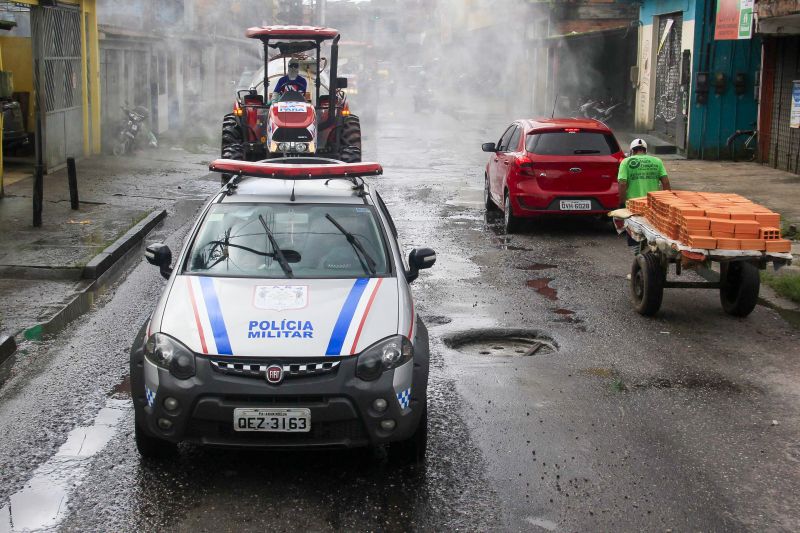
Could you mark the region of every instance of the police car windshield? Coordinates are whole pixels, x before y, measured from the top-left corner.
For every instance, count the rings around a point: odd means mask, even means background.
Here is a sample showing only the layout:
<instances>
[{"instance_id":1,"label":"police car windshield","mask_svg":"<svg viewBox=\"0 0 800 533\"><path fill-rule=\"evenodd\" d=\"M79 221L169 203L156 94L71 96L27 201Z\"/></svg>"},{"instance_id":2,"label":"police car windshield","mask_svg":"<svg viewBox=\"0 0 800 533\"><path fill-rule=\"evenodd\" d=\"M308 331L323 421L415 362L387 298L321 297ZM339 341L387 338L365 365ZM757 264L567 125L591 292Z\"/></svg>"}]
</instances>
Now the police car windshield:
<instances>
[{"instance_id":1,"label":"police car windshield","mask_svg":"<svg viewBox=\"0 0 800 533\"><path fill-rule=\"evenodd\" d=\"M287 270L281 266L278 255L282 254L291 265L290 271L295 278L350 278L387 275L389 271L386 246L372 208L367 206L316 204L234 204L213 204L203 221L188 257L185 272L229 276L264 278L287 278ZM363 254L350 242L345 234L330 221L331 216L353 237L374 262L374 270L365 271ZM280 253L276 252L264 227L263 221L270 230Z\"/></svg>"}]
</instances>

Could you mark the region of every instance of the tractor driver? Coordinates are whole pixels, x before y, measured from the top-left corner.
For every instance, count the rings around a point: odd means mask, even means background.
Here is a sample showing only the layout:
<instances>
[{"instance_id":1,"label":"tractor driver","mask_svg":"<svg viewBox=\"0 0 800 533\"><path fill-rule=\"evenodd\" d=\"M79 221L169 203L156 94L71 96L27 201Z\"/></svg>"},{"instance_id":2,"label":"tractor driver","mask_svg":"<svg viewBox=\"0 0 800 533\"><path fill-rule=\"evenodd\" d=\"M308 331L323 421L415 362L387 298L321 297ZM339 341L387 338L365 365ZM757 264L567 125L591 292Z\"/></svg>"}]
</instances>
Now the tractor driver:
<instances>
[{"instance_id":1,"label":"tractor driver","mask_svg":"<svg viewBox=\"0 0 800 533\"><path fill-rule=\"evenodd\" d=\"M276 84L274 91L274 98L278 98L278 96L287 92L294 91L302 93L305 93L307 88L307 82L303 77L299 75L299 63L293 59L288 65L288 74L281 77Z\"/></svg>"}]
</instances>

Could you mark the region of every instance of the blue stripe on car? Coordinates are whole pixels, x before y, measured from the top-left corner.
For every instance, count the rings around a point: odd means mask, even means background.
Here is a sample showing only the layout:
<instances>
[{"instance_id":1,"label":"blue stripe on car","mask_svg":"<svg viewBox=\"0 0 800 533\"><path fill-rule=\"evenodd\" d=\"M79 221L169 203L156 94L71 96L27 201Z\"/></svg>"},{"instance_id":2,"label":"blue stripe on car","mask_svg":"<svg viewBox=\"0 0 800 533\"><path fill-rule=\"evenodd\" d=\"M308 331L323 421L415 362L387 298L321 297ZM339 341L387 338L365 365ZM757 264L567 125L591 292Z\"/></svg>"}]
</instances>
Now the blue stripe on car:
<instances>
[{"instance_id":1,"label":"blue stripe on car","mask_svg":"<svg viewBox=\"0 0 800 533\"><path fill-rule=\"evenodd\" d=\"M208 314L209 319L217 348L217 353L224 355L232 355L231 347L218 298L215 289L213 279L204 277L199 278Z\"/></svg>"},{"instance_id":2,"label":"blue stripe on car","mask_svg":"<svg viewBox=\"0 0 800 533\"><path fill-rule=\"evenodd\" d=\"M346 299L335 324L328 347L326 351L326 355L340 355L342 347L360 299L369 281L369 278L359 278L355 282Z\"/></svg>"}]
</instances>

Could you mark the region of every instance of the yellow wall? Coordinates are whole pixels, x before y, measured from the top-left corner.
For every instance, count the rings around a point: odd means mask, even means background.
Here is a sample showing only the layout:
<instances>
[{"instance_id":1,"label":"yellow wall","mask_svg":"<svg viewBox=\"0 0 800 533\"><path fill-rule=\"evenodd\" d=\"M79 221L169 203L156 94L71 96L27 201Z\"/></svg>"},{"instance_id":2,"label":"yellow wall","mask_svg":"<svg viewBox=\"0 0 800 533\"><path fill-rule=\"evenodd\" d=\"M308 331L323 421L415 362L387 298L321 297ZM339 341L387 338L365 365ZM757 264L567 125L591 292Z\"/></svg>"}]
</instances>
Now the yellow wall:
<instances>
[{"instance_id":1,"label":"yellow wall","mask_svg":"<svg viewBox=\"0 0 800 533\"><path fill-rule=\"evenodd\" d=\"M85 83L83 96L84 112L84 155L100 154L101 142L100 119L99 44L97 25L96 0L61 0L65 4L79 5L81 10L81 35L84 46L82 46L82 70L83 80L90 79L88 92ZM30 103L26 126L29 132L35 130L32 41L30 38L4 36L0 35L0 62L6 70L13 73L14 81L14 92L30 92ZM31 5L38 5L38 0L18 0L16 2Z\"/></svg>"},{"instance_id":2,"label":"yellow wall","mask_svg":"<svg viewBox=\"0 0 800 533\"><path fill-rule=\"evenodd\" d=\"M29 92L29 112L26 118L26 131L33 131L35 127L34 109L33 102L34 95L33 86L33 71L32 42L30 38L4 36L0 35L0 52L2 56L3 69L13 73L14 92Z\"/></svg>"}]
</instances>

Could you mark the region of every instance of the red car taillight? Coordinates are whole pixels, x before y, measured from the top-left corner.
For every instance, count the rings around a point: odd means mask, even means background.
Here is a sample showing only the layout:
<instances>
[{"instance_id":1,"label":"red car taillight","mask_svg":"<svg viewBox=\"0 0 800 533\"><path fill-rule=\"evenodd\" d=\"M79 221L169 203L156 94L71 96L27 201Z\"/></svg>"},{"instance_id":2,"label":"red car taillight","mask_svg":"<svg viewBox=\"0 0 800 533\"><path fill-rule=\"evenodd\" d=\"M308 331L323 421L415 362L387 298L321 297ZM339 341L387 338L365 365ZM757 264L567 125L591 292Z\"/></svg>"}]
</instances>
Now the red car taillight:
<instances>
[{"instance_id":1,"label":"red car taillight","mask_svg":"<svg viewBox=\"0 0 800 533\"><path fill-rule=\"evenodd\" d=\"M517 168L520 175L524 177L535 177L535 173L533 163L529 158L524 156L517 158L516 163Z\"/></svg>"}]
</instances>

